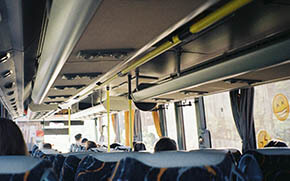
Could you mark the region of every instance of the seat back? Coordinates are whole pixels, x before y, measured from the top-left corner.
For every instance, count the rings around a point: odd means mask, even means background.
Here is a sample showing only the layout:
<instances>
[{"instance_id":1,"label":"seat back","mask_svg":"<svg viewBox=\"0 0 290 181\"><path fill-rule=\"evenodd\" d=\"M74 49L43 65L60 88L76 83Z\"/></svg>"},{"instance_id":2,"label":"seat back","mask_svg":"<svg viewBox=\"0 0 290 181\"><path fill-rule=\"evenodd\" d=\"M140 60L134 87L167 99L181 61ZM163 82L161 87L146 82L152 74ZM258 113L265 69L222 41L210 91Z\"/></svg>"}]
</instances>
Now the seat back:
<instances>
[{"instance_id":1,"label":"seat back","mask_svg":"<svg viewBox=\"0 0 290 181\"><path fill-rule=\"evenodd\" d=\"M290 178L290 174L289 170L290 166L290 149L288 148L269 148L267 149L263 149L251 150L245 153L242 157L239 163L238 167L240 171L246 179L253 180L282 180L285 178L289 179ZM240 180L242 179L237 179Z\"/></svg>"},{"instance_id":2,"label":"seat back","mask_svg":"<svg viewBox=\"0 0 290 181\"><path fill-rule=\"evenodd\" d=\"M140 153L132 155L123 159L117 163L114 171L111 178L113 180L130 180L134 179L139 180L155 180L162 177L162 180L169 180L167 179L176 180L192 180L192 178L199 180L208 180L214 178L217 180L225 180L229 179L231 174L231 170L234 165L234 163L229 151L230 150L197 150L189 152L175 152L177 151L161 152L152 154L146 153Z\"/></svg>"},{"instance_id":3,"label":"seat back","mask_svg":"<svg viewBox=\"0 0 290 181\"><path fill-rule=\"evenodd\" d=\"M76 181L95 180L108 180L110 177L117 162L104 162L100 160L98 160L95 156L91 155L87 155L89 156L84 157L80 162L77 170L75 175L75 179Z\"/></svg>"},{"instance_id":4,"label":"seat back","mask_svg":"<svg viewBox=\"0 0 290 181\"><path fill-rule=\"evenodd\" d=\"M35 158L28 156L0 156L0 176L1 180L40 180L44 177L48 177L52 179L50 180L56 180L56 178L53 173L51 169L51 163L48 161Z\"/></svg>"},{"instance_id":5,"label":"seat back","mask_svg":"<svg viewBox=\"0 0 290 181\"><path fill-rule=\"evenodd\" d=\"M54 160L52 162L52 167L58 179L59 178L60 178L61 173L63 165L65 158L63 155L59 154L57 154L56 156L55 154Z\"/></svg>"},{"instance_id":6,"label":"seat back","mask_svg":"<svg viewBox=\"0 0 290 181\"><path fill-rule=\"evenodd\" d=\"M60 180L63 181L67 181L74 180L75 174L77 170L79 163L82 160L77 157L73 155L70 155L66 157L63 163L63 164L60 176Z\"/></svg>"}]
</instances>

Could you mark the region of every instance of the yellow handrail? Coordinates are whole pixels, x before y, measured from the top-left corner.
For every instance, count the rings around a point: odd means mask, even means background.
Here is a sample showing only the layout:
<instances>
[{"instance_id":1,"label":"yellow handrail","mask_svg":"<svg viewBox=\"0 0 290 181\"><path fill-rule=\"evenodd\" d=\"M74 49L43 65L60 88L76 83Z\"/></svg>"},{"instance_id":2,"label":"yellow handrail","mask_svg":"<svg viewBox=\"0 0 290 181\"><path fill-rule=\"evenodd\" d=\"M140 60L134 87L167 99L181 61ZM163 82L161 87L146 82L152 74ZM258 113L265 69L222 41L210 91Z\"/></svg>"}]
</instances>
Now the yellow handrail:
<instances>
[{"instance_id":1,"label":"yellow handrail","mask_svg":"<svg viewBox=\"0 0 290 181\"><path fill-rule=\"evenodd\" d=\"M129 134L130 146L132 150L133 148L133 123L132 112L133 114L132 109L132 99L130 99L128 100L129 104Z\"/></svg>"},{"instance_id":2,"label":"yellow handrail","mask_svg":"<svg viewBox=\"0 0 290 181\"><path fill-rule=\"evenodd\" d=\"M178 37L179 36L174 36L172 39L172 41L168 41L164 43L150 52L144 56L128 67L121 71L121 74L125 74L132 70L151 59L161 54L166 51L175 46L181 42Z\"/></svg>"},{"instance_id":3,"label":"yellow handrail","mask_svg":"<svg viewBox=\"0 0 290 181\"><path fill-rule=\"evenodd\" d=\"M252 0L232 0L223 6L207 16L203 18L194 24L190 27L190 31L192 34L197 33L203 30L209 26L215 23L228 15L232 13L236 10L251 2Z\"/></svg>"},{"instance_id":4,"label":"yellow handrail","mask_svg":"<svg viewBox=\"0 0 290 181\"><path fill-rule=\"evenodd\" d=\"M68 129L69 141L70 143L71 131L71 110L72 109L68 108Z\"/></svg>"},{"instance_id":5,"label":"yellow handrail","mask_svg":"<svg viewBox=\"0 0 290 181\"><path fill-rule=\"evenodd\" d=\"M109 87L107 87L107 93L106 91L107 95L107 120L108 118L107 123L107 131L108 141L107 152L110 152L110 94Z\"/></svg>"}]
</instances>

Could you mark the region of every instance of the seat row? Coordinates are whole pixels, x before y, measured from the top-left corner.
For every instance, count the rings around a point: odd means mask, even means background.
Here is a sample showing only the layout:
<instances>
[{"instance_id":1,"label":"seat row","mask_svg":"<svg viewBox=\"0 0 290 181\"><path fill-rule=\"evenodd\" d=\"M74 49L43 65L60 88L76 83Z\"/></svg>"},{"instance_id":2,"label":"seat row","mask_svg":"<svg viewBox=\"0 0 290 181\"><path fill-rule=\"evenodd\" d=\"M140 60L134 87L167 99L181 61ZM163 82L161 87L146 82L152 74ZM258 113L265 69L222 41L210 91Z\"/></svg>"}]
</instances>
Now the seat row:
<instances>
[{"instance_id":1,"label":"seat row","mask_svg":"<svg viewBox=\"0 0 290 181\"><path fill-rule=\"evenodd\" d=\"M142 153L133 152L133 153L124 152L106 153L94 153L90 154L84 153L59 154L55 155L44 155L42 159L30 157L18 156L4 156L0 157L0 164L10 163L5 167L0 166L0 178L11 178L5 180L38 180L45 178L48 180L109 180L189 180L281 180L290 178L290 149L265 149L249 151L240 158L240 153L236 150L224 150L202 149L189 152L178 152Z\"/></svg>"}]
</instances>

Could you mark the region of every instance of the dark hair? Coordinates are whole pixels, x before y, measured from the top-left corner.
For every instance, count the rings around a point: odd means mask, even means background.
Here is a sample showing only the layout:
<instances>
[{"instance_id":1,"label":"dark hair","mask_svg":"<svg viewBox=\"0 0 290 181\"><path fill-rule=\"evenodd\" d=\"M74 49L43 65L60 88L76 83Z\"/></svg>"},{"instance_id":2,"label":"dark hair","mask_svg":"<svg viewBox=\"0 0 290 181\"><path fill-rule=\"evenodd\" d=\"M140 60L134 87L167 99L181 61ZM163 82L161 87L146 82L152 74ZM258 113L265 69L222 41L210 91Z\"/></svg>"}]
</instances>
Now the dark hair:
<instances>
[{"instance_id":1,"label":"dark hair","mask_svg":"<svg viewBox=\"0 0 290 181\"><path fill-rule=\"evenodd\" d=\"M45 143L44 145L43 143L43 148L48 149L52 149L52 145L49 143Z\"/></svg>"},{"instance_id":2,"label":"dark hair","mask_svg":"<svg viewBox=\"0 0 290 181\"><path fill-rule=\"evenodd\" d=\"M16 123L11 120L3 118L0 118L0 155L26 155L28 154L26 145L21 131L17 125L16 124Z\"/></svg>"},{"instance_id":3,"label":"dark hair","mask_svg":"<svg viewBox=\"0 0 290 181\"><path fill-rule=\"evenodd\" d=\"M272 140L268 143L266 143L268 144L263 147L287 147L287 144L281 141L276 140Z\"/></svg>"},{"instance_id":4,"label":"dark hair","mask_svg":"<svg viewBox=\"0 0 290 181\"><path fill-rule=\"evenodd\" d=\"M77 134L76 136L75 134L75 140L78 141L82 138L82 135L81 134Z\"/></svg>"},{"instance_id":5,"label":"dark hair","mask_svg":"<svg viewBox=\"0 0 290 181\"><path fill-rule=\"evenodd\" d=\"M113 149L117 147L122 146L118 143L114 143L110 145L110 148L114 148Z\"/></svg>"},{"instance_id":6,"label":"dark hair","mask_svg":"<svg viewBox=\"0 0 290 181\"><path fill-rule=\"evenodd\" d=\"M95 142L91 141L87 141L87 146L86 150L88 150L92 148L97 148L97 146Z\"/></svg>"},{"instance_id":7,"label":"dark hair","mask_svg":"<svg viewBox=\"0 0 290 181\"><path fill-rule=\"evenodd\" d=\"M146 150L146 147L144 143L135 143L134 148L134 152L143 151L141 150Z\"/></svg>"},{"instance_id":8,"label":"dark hair","mask_svg":"<svg viewBox=\"0 0 290 181\"><path fill-rule=\"evenodd\" d=\"M174 140L167 137L163 137L159 139L156 143L154 149L155 152L164 151L178 150L177 149L176 142Z\"/></svg>"},{"instance_id":9,"label":"dark hair","mask_svg":"<svg viewBox=\"0 0 290 181\"><path fill-rule=\"evenodd\" d=\"M83 138L81 142L82 143L84 143L88 141L88 139L87 138Z\"/></svg>"}]
</instances>

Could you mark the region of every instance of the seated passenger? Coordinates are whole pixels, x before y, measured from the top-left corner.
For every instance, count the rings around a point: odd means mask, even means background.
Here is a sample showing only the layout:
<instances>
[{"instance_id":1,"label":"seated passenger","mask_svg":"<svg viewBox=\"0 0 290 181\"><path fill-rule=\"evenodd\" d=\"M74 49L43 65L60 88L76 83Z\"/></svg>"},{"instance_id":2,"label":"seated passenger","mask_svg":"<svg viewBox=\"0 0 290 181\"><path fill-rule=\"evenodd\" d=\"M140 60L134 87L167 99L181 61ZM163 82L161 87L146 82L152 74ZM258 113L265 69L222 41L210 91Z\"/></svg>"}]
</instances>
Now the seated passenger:
<instances>
[{"instance_id":1,"label":"seated passenger","mask_svg":"<svg viewBox=\"0 0 290 181\"><path fill-rule=\"evenodd\" d=\"M47 143L43 144L43 149L52 149L52 145L50 143Z\"/></svg>"},{"instance_id":2,"label":"seated passenger","mask_svg":"<svg viewBox=\"0 0 290 181\"><path fill-rule=\"evenodd\" d=\"M145 151L146 149L145 144L143 143L135 143L134 146L134 152Z\"/></svg>"},{"instance_id":3,"label":"seated passenger","mask_svg":"<svg viewBox=\"0 0 290 181\"><path fill-rule=\"evenodd\" d=\"M84 147L86 147L86 145L88 141L88 139L87 138L83 138L81 142L81 145Z\"/></svg>"},{"instance_id":4,"label":"seated passenger","mask_svg":"<svg viewBox=\"0 0 290 181\"><path fill-rule=\"evenodd\" d=\"M17 125L16 124L16 123L11 120L3 118L0 118L0 155L28 155L28 153L26 145L21 131Z\"/></svg>"},{"instance_id":5,"label":"seated passenger","mask_svg":"<svg viewBox=\"0 0 290 181\"><path fill-rule=\"evenodd\" d=\"M71 145L70 150L70 152L78 152L82 150L81 147L81 143L82 135L81 134L77 134L76 136L75 134L75 139L76 143Z\"/></svg>"},{"instance_id":6,"label":"seated passenger","mask_svg":"<svg viewBox=\"0 0 290 181\"><path fill-rule=\"evenodd\" d=\"M86 150L88 151L93 148L97 148L97 146L95 142L91 141L87 141L87 145Z\"/></svg>"},{"instance_id":7,"label":"seated passenger","mask_svg":"<svg viewBox=\"0 0 290 181\"><path fill-rule=\"evenodd\" d=\"M288 147L286 143L281 141L276 140L272 140L263 147Z\"/></svg>"},{"instance_id":8,"label":"seated passenger","mask_svg":"<svg viewBox=\"0 0 290 181\"><path fill-rule=\"evenodd\" d=\"M174 140L167 137L163 137L159 139L156 143L154 148L154 152L167 151L176 151L177 149L176 142Z\"/></svg>"},{"instance_id":9,"label":"seated passenger","mask_svg":"<svg viewBox=\"0 0 290 181\"><path fill-rule=\"evenodd\" d=\"M85 151L86 149L86 147L88 140L87 138L83 138L81 142L81 149L80 147L81 151Z\"/></svg>"}]
</instances>

